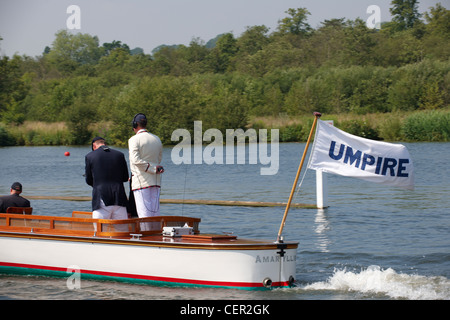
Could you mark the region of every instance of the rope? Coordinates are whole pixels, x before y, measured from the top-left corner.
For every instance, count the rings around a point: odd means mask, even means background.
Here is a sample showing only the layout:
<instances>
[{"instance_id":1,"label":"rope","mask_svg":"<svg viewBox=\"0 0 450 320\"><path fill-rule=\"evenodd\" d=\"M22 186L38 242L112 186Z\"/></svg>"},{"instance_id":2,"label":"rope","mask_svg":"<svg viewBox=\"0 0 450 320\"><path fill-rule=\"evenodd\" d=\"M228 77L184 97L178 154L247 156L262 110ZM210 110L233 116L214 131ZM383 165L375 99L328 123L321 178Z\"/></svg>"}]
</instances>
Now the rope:
<instances>
[{"instance_id":1,"label":"rope","mask_svg":"<svg viewBox=\"0 0 450 320\"><path fill-rule=\"evenodd\" d=\"M187 171L188 166L185 163L185 176L183 192L183 197L182 208L181 215L184 216L184 211L185 195L186 185L187 177L187 173L188 169Z\"/></svg>"}]
</instances>

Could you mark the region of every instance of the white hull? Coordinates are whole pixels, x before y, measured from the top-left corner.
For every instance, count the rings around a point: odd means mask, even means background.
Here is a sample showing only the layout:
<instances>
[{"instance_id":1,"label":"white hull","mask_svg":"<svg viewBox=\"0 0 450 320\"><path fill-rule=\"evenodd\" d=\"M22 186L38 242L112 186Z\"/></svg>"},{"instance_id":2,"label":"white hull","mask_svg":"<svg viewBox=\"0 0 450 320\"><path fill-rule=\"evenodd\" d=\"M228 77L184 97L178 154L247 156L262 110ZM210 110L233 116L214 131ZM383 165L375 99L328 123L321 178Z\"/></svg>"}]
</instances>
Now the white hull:
<instances>
[{"instance_id":1,"label":"white hull","mask_svg":"<svg viewBox=\"0 0 450 320\"><path fill-rule=\"evenodd\" d=\"M237 245L235 249L230 245L204 244L184 242L180 244L164 238L159 241L78 237L2 232L0 236L0 271L30 274L49 274L69 277L77 268L81 274L81 277L132 282L148 282L149 284L164 285L227 287L246 289L263 289L271 286L282 287L292 285L296 270L296 244L282 250L275 245L268 242L249 245ZM280 250L284 252L280 255Z\"/></svg>"}]
</instances>

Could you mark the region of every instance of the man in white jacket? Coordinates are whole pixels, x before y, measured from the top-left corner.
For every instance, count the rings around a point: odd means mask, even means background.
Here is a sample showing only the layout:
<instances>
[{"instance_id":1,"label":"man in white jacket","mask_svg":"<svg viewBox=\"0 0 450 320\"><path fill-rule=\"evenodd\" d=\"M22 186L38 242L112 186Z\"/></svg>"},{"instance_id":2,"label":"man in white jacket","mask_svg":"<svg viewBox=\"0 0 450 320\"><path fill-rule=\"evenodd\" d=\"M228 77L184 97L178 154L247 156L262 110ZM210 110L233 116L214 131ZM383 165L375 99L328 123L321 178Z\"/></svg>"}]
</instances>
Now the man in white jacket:
<instances>
[{"instance_id":1,"label":"man in white jacket","mask_svg":"<svg viewBox=\"0 0 450 320\"><path fill-rule=\"evenodd\" d=\"M146 128L147 124L147 120L145 114L139 113L133 119L132 125L135 135L130 138L128 142L129 146L129 152L130 168L132 176L131 187L135 200L137 213L140 218L147 217L159 216L159 204L161 181L161 174L165 171L160 164L162 160L162 144L159 138L155 135L148 132Z\"/></svg>"}]
</instances>

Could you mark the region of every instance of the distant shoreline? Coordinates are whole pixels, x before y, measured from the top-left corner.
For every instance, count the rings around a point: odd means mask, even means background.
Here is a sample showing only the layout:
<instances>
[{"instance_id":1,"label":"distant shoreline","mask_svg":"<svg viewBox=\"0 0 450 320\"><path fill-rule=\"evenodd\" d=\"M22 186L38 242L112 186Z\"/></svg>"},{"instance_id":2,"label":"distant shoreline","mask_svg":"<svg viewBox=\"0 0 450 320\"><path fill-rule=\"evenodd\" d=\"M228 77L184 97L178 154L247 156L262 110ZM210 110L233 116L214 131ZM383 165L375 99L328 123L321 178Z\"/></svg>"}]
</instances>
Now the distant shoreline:
<instances>
[{"instance_id":1,"label":"distant shoreline","mask_svg":"<svg viewBox=\"0 0 450 320\"><path fill-rule=\"evenodd\" d=\"M332 120L337 127L352 134L370 139L394 142L443 142L450 141L450 129L448 125L450 121L450 107L438 110L386 113L377 113L361 115L351 114L323 115L322 120ZM65 122L56 122L50 123L35 121L26 121L20 125L0 125L0 146L57 146L70 145L70 132ZM276 116L254 117L250 119L246 128L261 129L267 129L270 136L270 129L279 129L279 142L305 142L313 118L310 114L296 117L284 115ZM93 136L103 134L109 137L114 129L112 123L92 124L89 129ZM116 141L112 138L107 139L109 144L125 147L127 142ZM88 145L90 141L86 141L83 145ZM178 143L176 142L164 144L170 145ZM210 128L202 128L206 130Z\"/></svg>"}]
</instances>

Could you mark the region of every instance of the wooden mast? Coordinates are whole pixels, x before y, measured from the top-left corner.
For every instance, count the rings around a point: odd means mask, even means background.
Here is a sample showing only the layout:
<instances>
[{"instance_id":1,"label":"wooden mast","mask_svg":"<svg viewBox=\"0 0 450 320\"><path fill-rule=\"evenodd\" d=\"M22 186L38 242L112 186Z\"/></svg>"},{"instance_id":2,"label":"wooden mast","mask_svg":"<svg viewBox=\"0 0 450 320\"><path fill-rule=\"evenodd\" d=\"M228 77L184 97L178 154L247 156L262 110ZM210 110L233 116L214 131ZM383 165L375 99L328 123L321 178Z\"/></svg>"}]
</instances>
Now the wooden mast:
<instances>
[{"instance_id":1,"label":"wooden mast","mask_svg":"<svg viewBox=\"0 0 450 320\"><path fill-rule=\"evenodd\" d=\"M280 226L277 238L277 242L282 242L281 239L282 232L284 227L289 209L290 208L294 193L296 188L303 164L306 157L307 151L309 147L313 133L317 123L317 119L321 117L321 113L317 112L313 112L314 116L315 116L313 124L308 138L302 158L299 166L297 172L291 191L289 199L285 209L284 215Z\"/></svg>"}]
</instances>

